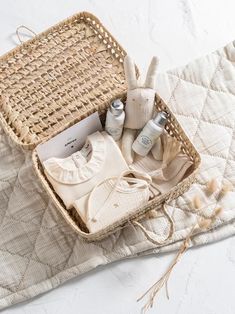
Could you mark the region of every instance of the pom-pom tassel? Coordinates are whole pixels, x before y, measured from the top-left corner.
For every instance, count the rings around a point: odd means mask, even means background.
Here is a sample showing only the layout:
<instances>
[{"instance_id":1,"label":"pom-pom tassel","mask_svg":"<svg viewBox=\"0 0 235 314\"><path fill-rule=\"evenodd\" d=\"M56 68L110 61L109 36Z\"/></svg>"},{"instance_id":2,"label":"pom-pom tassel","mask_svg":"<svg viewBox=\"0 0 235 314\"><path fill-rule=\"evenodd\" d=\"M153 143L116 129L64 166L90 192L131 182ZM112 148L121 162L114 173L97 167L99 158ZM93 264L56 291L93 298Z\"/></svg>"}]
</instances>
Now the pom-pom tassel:
<instances>
[{"instance_id":1,"label":"pom-pom tassel","mask_svg":"<svg viewBox=\"0 0 235 314\"><path fill-rule=\"evenodd\" d=\"M206 186L206 192L208 196L212 195L217 189L218 188L218 184L216 180L217 179L213 179L209 181Z\"/></svg>"},{"instance_id":2,"label":"pom-pom tassel","mask_svg":"<svg viewBox=\"0 0 235 314\"><path fill-rule=\"evenodd\" d=\"M223 185L220 191L218 196L218 200L220 200L224 197L225 197L226 194L232 190L232 188L231 184L227 184Z\"/></svg>"},{"instance_id":3,"label":"pom-pom tassel","mask_svg":"<svg viewBox=\"0 0 235 314\"><path fill-rule=\"evenodd\" d=\"M192 203L193 209L197 211L201 209L202 206L201 199L200 197L196 195L196 196L193 197Z\"/></svg>"}]
</instances>

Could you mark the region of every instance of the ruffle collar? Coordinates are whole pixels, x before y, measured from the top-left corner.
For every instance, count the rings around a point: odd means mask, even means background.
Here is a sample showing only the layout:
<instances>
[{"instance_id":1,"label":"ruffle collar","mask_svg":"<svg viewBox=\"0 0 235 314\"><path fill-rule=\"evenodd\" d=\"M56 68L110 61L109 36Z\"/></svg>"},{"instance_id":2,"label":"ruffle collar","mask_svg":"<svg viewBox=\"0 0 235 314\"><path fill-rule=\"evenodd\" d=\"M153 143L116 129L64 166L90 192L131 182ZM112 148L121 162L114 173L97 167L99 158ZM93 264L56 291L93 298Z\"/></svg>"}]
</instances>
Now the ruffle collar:
<instances>
[{"instance_id":1,"label":"ruffle collar","mask_svg":"<svg viewBox=\"0 0 235 314\"><path fill-rule=\"evenodd\" d=\"M105 158L106 154L106 145L104 137L101 132L95 132L87 137L87 141L86 144L90 144L92 150L90 158L88 162L82 155L80 151L77 152L66 158L56 158L54 157L50 158L43 163L46 172L55 180L61 183L66 184L78 184L88 180L97 174L101 169L104 163Z\"/></svg>"}]
</instances>

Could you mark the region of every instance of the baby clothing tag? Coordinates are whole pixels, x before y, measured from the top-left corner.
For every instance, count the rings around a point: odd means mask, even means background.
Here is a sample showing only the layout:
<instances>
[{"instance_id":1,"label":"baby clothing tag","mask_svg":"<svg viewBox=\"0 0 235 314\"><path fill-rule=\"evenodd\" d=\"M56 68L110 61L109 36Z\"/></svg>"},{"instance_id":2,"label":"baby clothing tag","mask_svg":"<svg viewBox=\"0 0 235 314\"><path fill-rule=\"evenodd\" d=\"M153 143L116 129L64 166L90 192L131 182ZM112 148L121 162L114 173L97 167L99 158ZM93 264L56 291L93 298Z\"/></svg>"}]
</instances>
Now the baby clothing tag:
<instances>
[{"instance_id":1,"label":"baby clothing tag","mask_svg":"<svg viewBox=\"0 0 235 314\"><path fill-rule=\"evenodd\" d=\"M85 143L85 144L80 151L81 155L87 160L88 160L92 151L92 148L89 142L87 143Z\"/></svg>"},{"instance_id":2,"label":"baby clothing tag","mask_svg":"<svg viewBox=\"0 0 235 314\"><path fill-rule=\"evenodd\" d=\"M38 145L36 149L40 160L42 162L50 158L55 156L59 158L65 158L69 156L75 152L81 149L84 144L86 140L87 136L97 131L102 131L102 125L97 111L95 113L86 118L67 129L57 135L46 142ZM87 152L87 156L83 156L86 158L88 157L89 153Z\"/></svg>"}]
</instances>

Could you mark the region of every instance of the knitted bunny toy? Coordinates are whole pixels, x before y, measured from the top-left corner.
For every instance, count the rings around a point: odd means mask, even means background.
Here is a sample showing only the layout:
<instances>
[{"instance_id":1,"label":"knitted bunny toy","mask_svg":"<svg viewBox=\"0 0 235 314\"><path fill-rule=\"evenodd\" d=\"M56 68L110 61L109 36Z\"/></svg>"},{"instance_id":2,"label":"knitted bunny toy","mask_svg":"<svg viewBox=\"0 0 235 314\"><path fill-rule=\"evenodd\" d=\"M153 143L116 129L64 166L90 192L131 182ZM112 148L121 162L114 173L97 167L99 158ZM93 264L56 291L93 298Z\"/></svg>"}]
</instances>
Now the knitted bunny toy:
<instances>
[{"instance_id":1,"label":"knitted bunny toy","mask_svg":"<svg viewBox=\"0 0 235 314\"><path fill-rule=\"evenodd\" d=\"M122 152L128 164L131 164L133 161L133 156L132 145L134 141L136 136L137 130L142 129L147 122L152 118L154 110L155 90L154 91L155 83L156 73L158 62L157 57L153 57L148 70L144 86L138 86L134 62L129 56L125 56L124 63L125 76L127 81L128 87L126 104L125 109L126 116L125 120L123 136L122 141Z\"/></svg>"}]
</instances>

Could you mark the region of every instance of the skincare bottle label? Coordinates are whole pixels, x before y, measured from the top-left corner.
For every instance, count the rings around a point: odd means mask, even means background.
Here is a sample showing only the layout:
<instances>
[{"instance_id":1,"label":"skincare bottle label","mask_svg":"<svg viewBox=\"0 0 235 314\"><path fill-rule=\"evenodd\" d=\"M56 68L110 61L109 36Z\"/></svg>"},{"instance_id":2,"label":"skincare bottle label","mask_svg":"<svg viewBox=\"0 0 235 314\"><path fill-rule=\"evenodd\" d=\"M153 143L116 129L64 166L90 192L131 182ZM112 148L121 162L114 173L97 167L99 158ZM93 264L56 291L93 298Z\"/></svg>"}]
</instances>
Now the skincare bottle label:
<instances>
[{"instance_id":1,"label":"skincare bottle label","mask_svg":"<svg viewBox=\"0 0 235 314\"><path fill-rule=\"evenodd\" d=\"M122 128L118 128L106 127L107 134L108 132L114 139L115 140L121 139L120 138L122 134Z\"/></svg>"},{"instance_id":2,"label":"skincare bottle label","mask_svg":"<svg viewBox=\"0 0 235 314\"><path fill-rule=\"evenodd\" d=\"M143 134L140 134L138 138L138 142L143 146L148 149L149 148L151 148L153 144L152 139L147 136Z\"/></svg>"}]
</instances>

